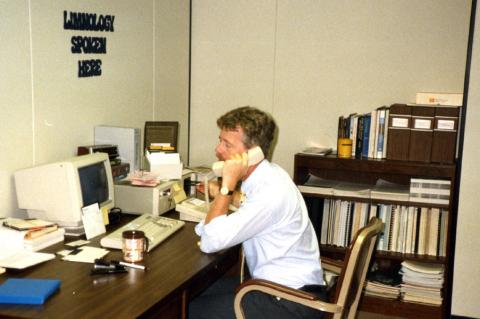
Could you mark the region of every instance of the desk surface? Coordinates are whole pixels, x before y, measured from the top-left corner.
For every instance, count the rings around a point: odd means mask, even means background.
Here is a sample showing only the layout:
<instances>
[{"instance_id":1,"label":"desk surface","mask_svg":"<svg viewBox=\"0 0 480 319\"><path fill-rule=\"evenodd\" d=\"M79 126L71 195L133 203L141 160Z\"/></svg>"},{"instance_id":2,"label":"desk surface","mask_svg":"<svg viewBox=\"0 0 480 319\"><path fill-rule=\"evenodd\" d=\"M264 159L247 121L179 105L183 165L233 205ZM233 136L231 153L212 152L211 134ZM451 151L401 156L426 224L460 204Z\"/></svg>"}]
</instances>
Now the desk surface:
<instances>
[{"instance_id":1,"label":"desk surface","mask_svg":"<svg viewBox=\"0 0 480 319\"><path fill-rule=\"evenodd\" d=\"M186 304L189 298L196 295L224 273L237 262L238 250L232 249L216 254L205 254L200 251L197 245L198 238L194 232L194 224L187 222L185 226L149 253L144 260L148 270L129 269L128 273L90 276L91 264L63 261L58 257L43 264L18 272L9 271L0 277L0 283L9 278L54 278L62 280L60 290L41 306L9 305L0 305L0 317L6 316L19 317L72 318L124 318L147 317L176 318L184 316L182 305ZM121 251L112 249L105 259L121 259ZM63 242L44 251L55 252L64 249ZM93 240L95 246L99 245L98 240Z\"/></svg>"}]
</instances>

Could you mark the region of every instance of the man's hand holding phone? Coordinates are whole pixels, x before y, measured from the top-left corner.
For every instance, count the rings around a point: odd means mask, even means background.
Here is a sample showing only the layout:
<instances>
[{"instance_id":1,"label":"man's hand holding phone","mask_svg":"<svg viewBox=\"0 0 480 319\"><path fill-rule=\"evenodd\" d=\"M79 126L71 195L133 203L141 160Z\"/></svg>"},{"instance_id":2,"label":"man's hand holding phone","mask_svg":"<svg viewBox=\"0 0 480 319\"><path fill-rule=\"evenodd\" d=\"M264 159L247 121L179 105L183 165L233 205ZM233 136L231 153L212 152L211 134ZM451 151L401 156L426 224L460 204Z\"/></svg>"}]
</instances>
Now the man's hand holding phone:
<instances>
[{"instance_id":1,"label":"man's hand holding phone","mask_svg":"<svg viewBox=\"0 0 480 319\"><path fill-rule=\"evenodd\" d=\"M239 181L244 177L247 172L248 166L248 156L246 152L235 155L231 158L225 161L223 166L222 173L222 187L227 187L229 191L233 191L236 186L238 181Z\"/></svg>"}]
</instances>

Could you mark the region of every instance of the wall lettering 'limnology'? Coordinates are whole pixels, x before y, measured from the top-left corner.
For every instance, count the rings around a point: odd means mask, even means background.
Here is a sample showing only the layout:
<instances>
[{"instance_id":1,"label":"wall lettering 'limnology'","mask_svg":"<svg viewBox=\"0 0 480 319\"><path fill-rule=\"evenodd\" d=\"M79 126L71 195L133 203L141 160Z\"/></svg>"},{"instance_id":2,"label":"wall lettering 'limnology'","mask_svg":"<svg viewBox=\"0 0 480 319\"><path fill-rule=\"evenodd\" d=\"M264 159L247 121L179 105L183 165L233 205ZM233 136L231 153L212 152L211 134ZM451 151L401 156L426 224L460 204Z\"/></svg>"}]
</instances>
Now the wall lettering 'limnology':
<instances>
[{"instance_id":1,"label":"wall lettering 'limnology'","mask_svg":"<svg viewBox=\"0 0 480 319\"><path fill-rule=\"evenodd\" d=\"M114 32L114 25L115 15L105 15L93 13L75 12L69 12L65 10L63 12L63 26L64 30L92 31L95 32ZM107 37L103 37L80 35L75 35L71 37L71 54L107 54ZM102 73L102 59L86 59L78 61L78 77L82 78L85 77L100 76Z\"/></svg>"}]
</instances>

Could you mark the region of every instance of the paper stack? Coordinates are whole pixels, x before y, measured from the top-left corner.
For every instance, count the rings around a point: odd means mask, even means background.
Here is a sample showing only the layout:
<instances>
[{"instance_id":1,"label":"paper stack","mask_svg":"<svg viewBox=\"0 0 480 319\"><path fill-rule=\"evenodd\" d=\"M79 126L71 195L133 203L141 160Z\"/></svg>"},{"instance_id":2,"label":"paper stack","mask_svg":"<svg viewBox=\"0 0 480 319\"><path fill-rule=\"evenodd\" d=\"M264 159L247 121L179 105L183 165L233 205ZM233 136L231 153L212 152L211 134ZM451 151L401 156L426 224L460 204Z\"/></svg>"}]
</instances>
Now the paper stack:
<instances>
[{"instance_id":1,"label":"paper stack","mask_svg":"<svg viewBox=\"0 0 480 319\"><path fill-rule=\"evenodd\" d=\"M181 162L179 153L159 152L150 152L146 149L146 157L148 161L149 167L150 172L154 173L158 175L158 179L163 180L177 179L181 179L182 177L183 164Z\"/></svg>"},{"instance_id":2,"label":"paper stack","mask_svg":"<svg viewBox=\"0 0 480 319\"><path fill-rule=\"evenodd\" d=\"M402 185L389 182L382 179L378 179L370 194L371 199L387 200L400 201L409 201L409 185Z\"/></svg>"},{"instance_id":3,"label":"paper stack","mask_svg":"<svg viewBox=\"0 0 480 319\"><path fill-rule=\"evenodd\" d=\"M375 270L377 271L370 272L367 277L367 282L366 282L364 291L366 296L372 296L390 299L395 300L400 297L400 293L401 275L396 271L387 271Z\"/></svg>"},{"instance_id":4,"label":"paper stack","mask_svg":"<svg viewBox=\"0 0 480 319\"><path fill-rule=\"evenodd\" d=\"M312 194L317 194L330 196L333 195L334 188L339 182L337 181L325 179L310 174L308 177L306 182L302 185L298 185L298 189L303 193Z\"/></svg>"},{"instance_id":5,"label":"paper stack","mask_svg":"<svg viewBox=\"0 0 480 319\"><path fill-rule=\"evenodd\" d=\"M54 223L38 219L29 219L7 218L0 227L0 238L8 238L9 245L9 249L19 250L23 249L31 251L38 251L42 249L64 240L65 229L59 227Z\"/></svg>"},{"instance_id":6,"label":"paper stack","mask_svg":"<svg viewBox=\"0 0 480 319\"><path fill-rule=\"evenodd\" d=\"M444 277L444 266L439 264L438 265L409 261L403 261L400 273L402 274L401 295L402 299L406 302L421 303L440 306L442 302L441 290L443 285Z\"/></svg>"}]
</instances>

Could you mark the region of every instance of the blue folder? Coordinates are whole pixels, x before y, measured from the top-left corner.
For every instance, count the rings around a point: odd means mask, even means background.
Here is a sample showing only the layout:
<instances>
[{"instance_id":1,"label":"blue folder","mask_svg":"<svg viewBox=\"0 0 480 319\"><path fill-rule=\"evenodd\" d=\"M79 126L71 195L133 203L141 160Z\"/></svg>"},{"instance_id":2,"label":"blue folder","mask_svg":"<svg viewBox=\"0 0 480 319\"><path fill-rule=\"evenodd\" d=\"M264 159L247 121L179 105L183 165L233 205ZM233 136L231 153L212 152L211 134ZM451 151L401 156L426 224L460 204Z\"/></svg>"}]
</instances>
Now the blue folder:
<instances>
[{"instance_id":1,"label":"blue folder","mask_svg":"<svg viewBox=\"0 0 480 319\"><path fill-rule=\"evenodd\" d=\"M54 279L31 279L27 278L17 279L10 278L0 285L0 304L43 304L47 299L50 296L60 288L60 280Z\"/></svg>"}]
</instances>

